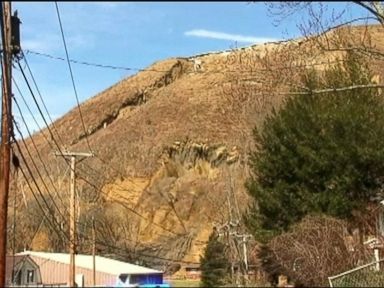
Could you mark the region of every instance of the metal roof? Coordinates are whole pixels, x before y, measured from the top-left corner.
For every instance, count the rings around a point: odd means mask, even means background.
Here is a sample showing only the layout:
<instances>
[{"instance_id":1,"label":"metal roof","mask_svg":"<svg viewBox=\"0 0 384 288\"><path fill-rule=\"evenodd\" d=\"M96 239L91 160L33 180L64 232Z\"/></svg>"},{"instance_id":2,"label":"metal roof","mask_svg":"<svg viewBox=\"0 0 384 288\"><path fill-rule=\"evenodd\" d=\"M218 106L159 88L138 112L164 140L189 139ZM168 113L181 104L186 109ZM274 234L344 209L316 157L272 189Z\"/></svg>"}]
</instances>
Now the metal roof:
<instances>
[{"instance_id":1,"label":"metal roof","mask_svg":"<svg viewBox=\"0 0 384 288\"><path fill-rule=\"evenodd\" d=\"M100 256L96 256L96 269L98 272L102 272L115 275L126 274L162 274L162 271L152 269L141 266L120 261L107 258ZM55 253L45 252L29 251L25 251L15 254L18 255L28 255L43 258L49 260L55 261L66 264L70 265L70 255L67 253ZM93 260L92 255L76 254L75 257L75 266L87 269L93 269Z\"/></svg>"}]
</instances>

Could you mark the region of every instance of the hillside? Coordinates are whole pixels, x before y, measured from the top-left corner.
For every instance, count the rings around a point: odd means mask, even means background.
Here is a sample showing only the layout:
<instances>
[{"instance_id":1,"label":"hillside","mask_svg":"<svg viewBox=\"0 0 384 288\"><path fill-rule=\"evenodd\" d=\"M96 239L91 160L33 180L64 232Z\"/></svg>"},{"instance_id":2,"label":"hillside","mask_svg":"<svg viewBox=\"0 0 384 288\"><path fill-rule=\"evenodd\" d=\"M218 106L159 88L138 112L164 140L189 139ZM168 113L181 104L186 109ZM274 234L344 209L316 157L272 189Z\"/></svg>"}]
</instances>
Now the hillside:
<instances>
[{"instance_id":1,"label":"hillside","mask_svg":"<svg viewBox=\"0 0 384 288\"><path fill-rule=\"evenodd\" d=\"M241 210L246 209L249 200L244 185L249 172L247 166L247 152L253 149L252 129L260 124L272 108L278 108L285 96L282 92L286 91L308 65L320 68L344 54L337 51L323 52L318 46L319 39L299 40L265 44L234 50L198 55L188 58L174 58L158 62L133 76L123 80L81 104L87 135L85 135L77 107L70 111L54 123L53 136L63 150L89 152L86 138L97 157L85 159L78 166L80 209L79 222L87 223L91 215L98 215L103 223L99 228L98 239L102 242L121 247L133 247L147 254L186 261L197 262L215 222L222 223L228 220L227 193L232 189L235 193ZM44 129L32 137L56 185L63 202L67 201L68 170L64 160L53 155L57 149L48 130ZM329 38L347 34L347 42L362 46L363 36L367 34L364 27L356 27L346 32L330 33ZM384 47L384 30L378 26L369 26L369 46L382 51ZM32 249L48 249L52 247L42 229L32 243ZM373 68L377 74L383 76L383 69L377 60L371 59ZM21 179L20 184L30 198L29 189ZM26 141L32 148L32 138ZM85 177L93 186L81 180ZM20 246L27 245L22 238ZM113 253L100 247L105 253ZM201 63L200 68L195 63Z\"/></svg>"}]
</instances>

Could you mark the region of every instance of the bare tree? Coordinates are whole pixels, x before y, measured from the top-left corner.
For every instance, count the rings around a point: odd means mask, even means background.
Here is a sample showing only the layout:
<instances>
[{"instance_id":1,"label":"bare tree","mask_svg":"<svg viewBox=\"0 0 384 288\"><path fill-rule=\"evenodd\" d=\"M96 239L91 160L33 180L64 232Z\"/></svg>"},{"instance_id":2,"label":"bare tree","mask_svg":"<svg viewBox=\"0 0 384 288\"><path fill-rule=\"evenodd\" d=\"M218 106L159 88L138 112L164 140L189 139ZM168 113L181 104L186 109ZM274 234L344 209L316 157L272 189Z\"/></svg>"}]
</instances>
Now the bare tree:
<instances>
[{"instance_id":1,"label":"bare tree","mask_svg":"<svg viewBox=\"0 0 384 288\"><path fill-rule=\"evenodd\" d=\"M371 252L359 243L358 236L354 233L350 233L347 222L329 217L321 216L308 216L299 223L290 229L291 230L276 237L266 246L261 249L259 253L263 269L271 278L275 278L278 274L286 274L296 285L315 286L327 286L327 276L342 272L355 266L361 261L364 261L371 257Z\"/></svg>"},{"instance_id":2,"label":"bare tree","mask_svg":"<svg viewBox=\"0 0 384 288\"><path fill-rule=\"evenodd\" d=\"M275 25L279 25L286 19L299 13L305 16L297 25L303 35L307 40L315 38L320 48L330 51L341 50L355 50L378 57L379 55L383 61L384 55L383 51L376 49L371 41L368 29L367 24L377 23L384 28L384 7L382 1L356 1L346 2L344 7L337 10L330 7L331 3L317 2L296 2L283 2L267 3L269 14L273 17ZM342 39L341 34L345 33L352 24L365 24L365 27L361 27L363 36L358 39L354 39L345 44L345 39ZM360 7L368 15L361 17L348 17L347 14L352 5ZM343 32L339 33L335 32L336 29ZM350 34L349 37L354 36Z\"/></svg>"}]
</instances>

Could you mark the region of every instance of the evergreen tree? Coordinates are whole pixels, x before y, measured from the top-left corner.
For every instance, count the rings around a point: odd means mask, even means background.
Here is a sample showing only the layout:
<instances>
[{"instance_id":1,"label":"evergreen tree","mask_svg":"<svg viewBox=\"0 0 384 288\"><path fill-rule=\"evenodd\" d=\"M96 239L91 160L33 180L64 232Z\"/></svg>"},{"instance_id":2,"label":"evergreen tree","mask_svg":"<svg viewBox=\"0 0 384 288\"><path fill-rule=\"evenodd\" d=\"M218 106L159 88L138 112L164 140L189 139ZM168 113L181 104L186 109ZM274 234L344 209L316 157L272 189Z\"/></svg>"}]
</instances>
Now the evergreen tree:
<instances>
[{"instance_id":1,"label":"evergreen tree","mask_svg":"<svg viewBox=\"0 0 384 288\"><path fill-rule=\"evenodd\" d=\"M226 256L225 249L225 245L218 240L218 236L214 233L212 233L209 238L209 239L204 255L200 260L200 264L202 275L201 274L202 287L216 287L221 286L225 284L225 280L224 280L228 273L229 267L229 262Z\"/></svg>"},{"instance_id":2,"label":"evergreen tree","mask_svg":"<svg viewBox=\"0 0 384 288\"><path fill-rule=\"evenodd\" d=\"M383 187L384 165L384 106L377 89L363 88L323 94L306 94L288 98L280 111L274 111L267 117L262 130L254 129L254 135L257 146L250 156L250 164L253 176L247 183L247 188L255 201L246 220L260 241L266 240L289 227L292 223L296 223L306 215L312 213L322 213L342 218L352 217L352 210L362 209L367 202L375 197ZM354 53L349 53L345 61L320 73L314 70L309 71L301 81L306 91L312 91L316 89L341 87L370 84L372 76L366 65Z\"/></svg>"}]
</instances>

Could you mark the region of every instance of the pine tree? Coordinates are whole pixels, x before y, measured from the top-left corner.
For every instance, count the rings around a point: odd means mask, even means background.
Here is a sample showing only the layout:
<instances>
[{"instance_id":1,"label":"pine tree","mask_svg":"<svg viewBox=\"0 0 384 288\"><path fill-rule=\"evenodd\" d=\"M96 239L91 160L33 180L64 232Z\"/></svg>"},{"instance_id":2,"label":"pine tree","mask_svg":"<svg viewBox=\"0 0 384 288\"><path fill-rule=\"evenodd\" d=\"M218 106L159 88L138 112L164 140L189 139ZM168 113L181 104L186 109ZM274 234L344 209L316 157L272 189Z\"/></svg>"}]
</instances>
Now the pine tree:
<instances>
[{"instance_id":1,"label":"pine tree","mask_svg":"<svg viewBox=\"0 0 384 288\"><path fill-rule=\"evenodd\" d=\"M265 240L285 230L292 224L297 222L307 214L322 213L342 218L352 217L352 211L363 209L366 203L377 195L383 187L384 165L384 106L377 89L364 88L323 94L309 94L292 97L286 100L285 105L278 111L273 111L266 120L261 131L255 128L254 133L256 148L251 154L250 164L253 174L247 183L247 189L255 201L247 220L259 240ZM309 71L303 78L302 85L306 87L305 91L312 91L318 89L370 84L372 76L366 65L354 53L349 53L343 63L330 68L321 73L314 70Z\"/></svg>"},{"instance_id":2,"label":"pine tree","mask_svg":"<svg viewBox=\"0 0 384 288\"><path fill-rule=\"evenodd\" d=\"M201 279L202 283L202 287L216 287L221 286L225 284L225 278L228 274L229 266L230 266L227 258L225 254L225 245L219 241L218 236L214 233L212 233L209 238L209 239L204 255L200 260L200 264L202 273Z\"/></svg>"}]
</instances>

